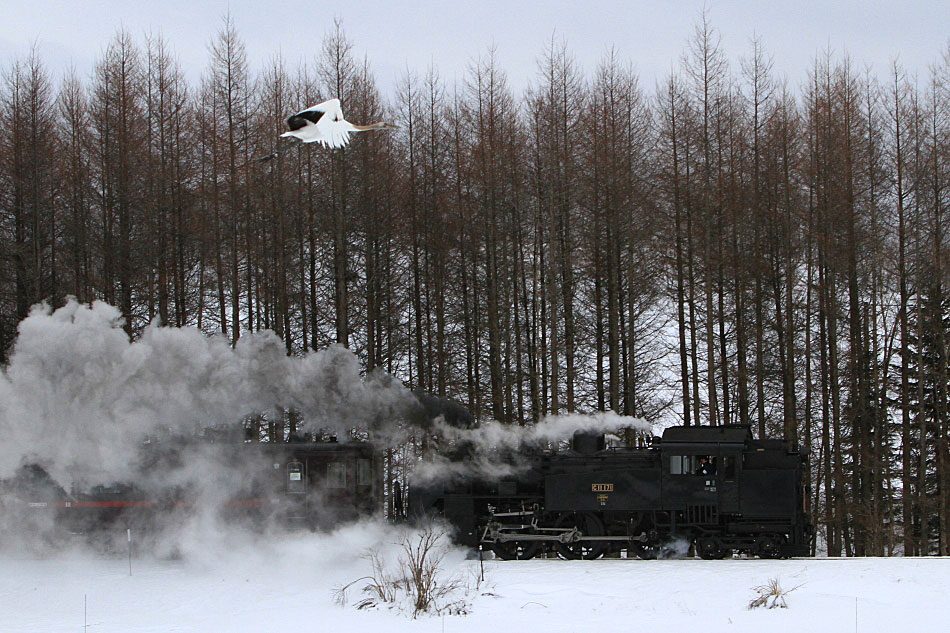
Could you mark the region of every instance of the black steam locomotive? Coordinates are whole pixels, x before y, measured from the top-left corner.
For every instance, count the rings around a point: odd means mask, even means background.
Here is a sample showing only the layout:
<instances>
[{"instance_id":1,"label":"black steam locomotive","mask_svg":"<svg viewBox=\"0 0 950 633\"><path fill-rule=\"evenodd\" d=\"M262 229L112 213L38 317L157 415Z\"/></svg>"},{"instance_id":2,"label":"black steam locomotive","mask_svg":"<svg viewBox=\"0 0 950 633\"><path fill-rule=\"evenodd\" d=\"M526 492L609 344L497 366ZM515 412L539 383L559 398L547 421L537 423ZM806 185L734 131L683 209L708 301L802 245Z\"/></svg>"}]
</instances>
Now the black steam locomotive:
<instances>
[{"instance_id":1,"label":"black steam locomotive","mask_svg":"<svg viewBox=\"0 0 950 633\"><path fill-rule=\"evenodd\" d=\"M642 558L664 557L666 549L692 547L703 559L723 558L735 551L766 558L810 555L808 539L812 529L806 514L806 493L802 479L808 456L778 440L754 440L747 425L673 427L641 448L607 448L604 436L576 434L570 451L541 451L527 456L527 465L514 476L500 478L472 477L412 488L409 508L414 514L439 513L455 527L457 541L470 546L486 546L502 559L528 559L550 550L567 559L595 559L610 551L627 550Z\"/></svg>"}]
</instances>

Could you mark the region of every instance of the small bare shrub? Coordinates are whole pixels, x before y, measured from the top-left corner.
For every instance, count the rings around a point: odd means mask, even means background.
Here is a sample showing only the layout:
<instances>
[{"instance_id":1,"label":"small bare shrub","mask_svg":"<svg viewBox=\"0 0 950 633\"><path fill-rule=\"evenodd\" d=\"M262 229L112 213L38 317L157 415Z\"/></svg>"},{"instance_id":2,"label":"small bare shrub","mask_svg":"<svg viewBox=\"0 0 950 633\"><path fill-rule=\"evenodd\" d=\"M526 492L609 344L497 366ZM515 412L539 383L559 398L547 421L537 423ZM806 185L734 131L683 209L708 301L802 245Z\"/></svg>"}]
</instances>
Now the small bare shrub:
<instances>
[{"instance_id":1,"label":"small bare shrub","mask_svg":"<svg viewBox=\"0 0 950 633\"><path fill-rule=\"evenodd\" d=\"M430 525L425 527L417 536L404 539L402 545L403 553L400 559L400 568L407 583L408 592L413 602L414 616L420 613L435 612L439 611L442 600L457 591L463 585L458 577L444 578L441 572L441 566L448 549L445 532Z\"/></svg>"},{"instance_id":2,"label":"small bare shrub","mask_svg":"<svg viewBox=\"0 0 950 633\"><path fill-rule=\"evenodd\" d=\"M764 607L768 609L781 608L787 608L786 596L799 587L797 586L788 590L784 590L781 586L777 578L772 578L765 584L754 587L756 595L750 602L748 606L749 609Z\"/></svg>"},{"instance_id":3,"label":"small bare shrub","mask_svg":"<svg viewBox=\"0 0 950 633\"><path fill-rule=\"evenodd\" d=\"M469 605L466 597L473 591L478 591L481 585L480 579L466 584L459 575L448 576L444 573L443 562L450 549L445 532L433 525L427 525L418 532L404 538L401 543L401 553L394 567L390 568L377 549L371 550L363 557L370 561L372 570L370 574L357 579L335 590L335 599L338 604L345 605L349 603L347 591L355 585L363 584L361 590L362 597L352 604L359 609L373 608L383 605L412 612L412 618L424 613L434 614L463 615L468 613Z\"/></svg>"},{"instance_id":4,"label":"small bare shrub","mask_svg":"<svg viewBox=\"0 0 950 633\"><path fill-rule=\"evenodd\" d=\"M336 602L342 606L347 604L348 600L347 592L352 586L365 581L361 591L365 596L354 605L359 609L369 608L381 603L396 603L402 579L395 577L386 570L385 562L378 550L374 548L366 552L362 557L370 562L372 571L369 575L361 577L336 589L334 598Z\"/></svg>"}]
</instances>

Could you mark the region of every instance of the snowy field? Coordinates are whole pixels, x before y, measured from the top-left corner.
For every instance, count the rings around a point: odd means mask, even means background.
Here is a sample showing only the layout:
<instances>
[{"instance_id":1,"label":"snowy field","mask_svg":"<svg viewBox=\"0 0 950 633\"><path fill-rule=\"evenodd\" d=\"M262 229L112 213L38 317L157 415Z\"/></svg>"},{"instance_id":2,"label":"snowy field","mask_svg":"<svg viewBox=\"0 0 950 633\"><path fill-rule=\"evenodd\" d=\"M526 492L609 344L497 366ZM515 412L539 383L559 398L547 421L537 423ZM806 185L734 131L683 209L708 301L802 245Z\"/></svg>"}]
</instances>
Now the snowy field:
<instances>
[{"instance_id":1,"label":"snowy field","mask_svg":"<svg viewBox=\"0 0 950 633\"><path fill-rule=\"evenodd\" d=\"M43 557L6 552L0 555L0 630L4 633L82 633L84 624L90 633L173 632L215 632L241 633L343 631L662 631L849 632L946 631L948 626L946 601L950 588L950 559L800 559L781 561L745 560L705 561L697 559L650 561L612 559L593 561L485 561L485 581L475 590L478 564L453 551L446 559L445 568L469 584L468 615L410 617L406 612L384 608L361 610L334 602L334 589L369 572L369 563L359 555L374 545L390 560L395 559L397 534L378 525L347 528L329 537L303 536L258 542L254 549L232 540L189 552L178 560L134 558L130 577L127 558L74 553ZM797 588L787 596L788 609L747 610L754 588L775 577L785 589Z\"/></svg>"}]
</instances>

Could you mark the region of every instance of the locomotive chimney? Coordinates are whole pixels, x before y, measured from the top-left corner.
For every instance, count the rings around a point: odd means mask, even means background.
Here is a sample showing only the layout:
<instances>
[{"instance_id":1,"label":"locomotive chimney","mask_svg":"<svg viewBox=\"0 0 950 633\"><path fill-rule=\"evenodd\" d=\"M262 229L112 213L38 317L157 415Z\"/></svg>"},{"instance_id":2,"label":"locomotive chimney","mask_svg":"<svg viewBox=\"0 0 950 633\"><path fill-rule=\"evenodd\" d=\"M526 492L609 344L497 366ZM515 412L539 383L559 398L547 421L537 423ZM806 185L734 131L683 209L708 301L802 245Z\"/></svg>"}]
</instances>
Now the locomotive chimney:
<instances>
[{"instance_id":1,"label":"locomotive chimney","mask_svg":"<svg viewBox=\"0 0 950 633\"><path fill-rule=\"evenodd\" d=\"M580 431L576 431L573 436L572 443L572 447L573 451L580 454L589 455L605 449L606 445L605 437L603 433L598 434Z\"/></svg>"}]
</instances>

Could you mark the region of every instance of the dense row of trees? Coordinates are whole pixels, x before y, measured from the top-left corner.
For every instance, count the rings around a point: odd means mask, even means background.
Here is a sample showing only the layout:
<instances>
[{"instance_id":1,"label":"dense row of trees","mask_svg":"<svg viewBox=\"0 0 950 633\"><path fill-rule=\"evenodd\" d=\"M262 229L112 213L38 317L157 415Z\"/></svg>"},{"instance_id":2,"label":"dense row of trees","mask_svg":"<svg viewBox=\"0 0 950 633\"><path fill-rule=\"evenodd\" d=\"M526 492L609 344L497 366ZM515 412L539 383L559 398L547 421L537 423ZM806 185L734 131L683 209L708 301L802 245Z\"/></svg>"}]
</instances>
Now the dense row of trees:
<instances>
[{"instance_id":1,"label":"dense row of trees","mask_svg":"<svg viewBox=\"0 0 950 633\"><path fill-rule=\"evenodd\" d=\"M757 434L811 447L810 498L821 542L831 555L950 553L950 475L947 350L950 316L944 213L950 209L950 49L923 75L908 75L898 63L877 75L825 53L814 59L806 84L796 89L777 77L757 40L740 68L729 68L713 28L702 19L678 70L653 91L643 90L629 66L611 51L591 76L581 71L564 45L553 43L541 54L535 84L521 96L514 95L493 50L477 60L458 85L446 85L435 69L403 76L396 94L384 99L338 24L329 32L313 65L291 69L278 57L252 76L240 37L229 19L210 44L210 64L198 84L190 86L164 40L116 34L88 79L73 71L56 80L35 53L5 65L0 93L0 350L8 355L17 323L35 302L103 299L120 307L133 337L151 321L223 332L236 343L244 333L270 327L283 338L289 354L338 342L412 386L461 399L479 416L522 425L553 412L600 409L688 424L749 423ZM287 114L299 106L339 95L351 121L394 120L400 131L361 135L344 151L302 147L264 164L253 159L271 151Z\"/></svg>"}]
</instances>

